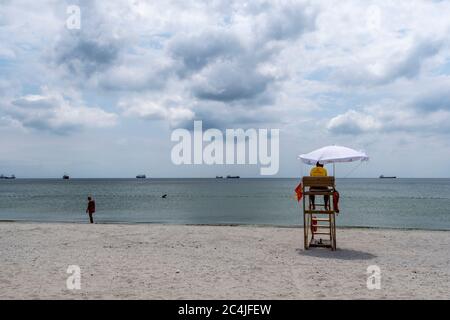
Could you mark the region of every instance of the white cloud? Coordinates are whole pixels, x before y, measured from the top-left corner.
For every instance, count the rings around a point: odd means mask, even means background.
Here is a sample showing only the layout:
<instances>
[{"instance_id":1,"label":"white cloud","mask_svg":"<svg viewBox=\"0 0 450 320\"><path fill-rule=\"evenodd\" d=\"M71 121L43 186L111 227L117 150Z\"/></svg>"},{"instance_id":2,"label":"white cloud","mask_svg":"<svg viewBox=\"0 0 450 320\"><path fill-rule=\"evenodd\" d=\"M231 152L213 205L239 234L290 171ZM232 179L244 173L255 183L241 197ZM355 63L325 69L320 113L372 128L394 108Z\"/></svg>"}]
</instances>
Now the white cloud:
<instances>
[{"instance_id":1,"label":"white cloud","mask_svg":"<svg viewBox=\"0 0 450 320\"><path fill-rule=\"evenodd\" d=\"M167 101L161 100L155 102L153 97L143 97L141 96L123 100L119 103L119 107L123 109L123 114L127 116L136 117L152 120L166 120L173 126L177 126L185 122L193 119L195 115L193 111L188 108L178 105L176 101Z\"/></svg>"},{"instance_id":2,"label":"white cloud","mask_svg":"<svg viewBox=\"0 0 450 320\"><path fill-rule=\"evenodd\" d=\"M327 129L334 133L358 134L358 133L374 131L380 129L383 125L373 115L361 113L354 110L350 110L342 114L337 116L331 119L327 125Z\"/></svg>"},{"instance_id":3,"label":"white cloud","mask_svg":"<svg viewBox=\"0 0 450 320\"><path fill-rule=\"evenodd\" d=\"M11 101L2 108L4 113L15 123L20 123L23 127L46 131L54 132L60 134L65 134L72 131L87 128L101 128L113 126L117 123L117 115L95 107L87 107L77 101L73 101L57 92L44 88L42 94L36 95L26 95Z\"/></svg>"},{"instance_id":4,"label":"white cloud","mask_svg":"<svg viewBox=\"0 0 450 320\"><path fill-rule=\"evenodd\" d=\"M334 134L342 134L355 135L379 133L391 134L398 132L407 132L417 136L443 133L446 134L450 133L450 128L448 124L450 120L450 111L446 110L439 110L425 113L411 107L394 105L371 107L366 108L362 111L350 110L331 119L327 125L327 129Z\"/></svg>"}]
</instances>

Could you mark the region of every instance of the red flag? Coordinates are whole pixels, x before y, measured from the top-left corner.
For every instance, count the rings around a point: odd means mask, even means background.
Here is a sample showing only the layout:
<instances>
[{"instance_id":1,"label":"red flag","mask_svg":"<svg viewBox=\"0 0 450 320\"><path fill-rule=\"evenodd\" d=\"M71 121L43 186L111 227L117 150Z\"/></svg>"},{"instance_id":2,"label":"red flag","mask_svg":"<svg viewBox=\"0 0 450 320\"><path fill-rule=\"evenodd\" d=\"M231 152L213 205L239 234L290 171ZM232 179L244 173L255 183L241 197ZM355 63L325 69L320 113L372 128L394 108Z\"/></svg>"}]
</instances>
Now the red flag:
<instances>
[{"instance_id":1,"label":"red flag","mask_svg":"<svg viewBox=\"0 0 450 320\"><path fill-rule=\"evenodd\" d=\"M339 207L339 200L340 196L337 190L334 190L333 195L333 208L336 213L339 213L340 212Z\"/></svg>"},{"instance_id":2,"label":"red flag","mask_svg":"<svg viewBox=\"0 0 450 320\"><path fill-rule=\"evenodd\" d=\"M301 200L303 195L302 190L302 183L300 183L295 189L296 196L298 203Z\"/></svg>"}]
</instances>

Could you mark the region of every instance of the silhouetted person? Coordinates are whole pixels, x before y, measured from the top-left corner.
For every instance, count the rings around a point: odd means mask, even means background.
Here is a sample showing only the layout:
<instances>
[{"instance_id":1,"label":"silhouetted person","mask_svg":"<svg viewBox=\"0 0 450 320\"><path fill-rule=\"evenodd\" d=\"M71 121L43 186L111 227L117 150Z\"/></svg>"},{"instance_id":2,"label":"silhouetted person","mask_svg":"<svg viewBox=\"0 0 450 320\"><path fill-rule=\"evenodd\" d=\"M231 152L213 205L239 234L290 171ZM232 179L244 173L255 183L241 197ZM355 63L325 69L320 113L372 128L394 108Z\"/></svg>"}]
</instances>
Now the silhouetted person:
<instances>
[{"instance_id":1,"label":"silhouetted person","mask_svg":"<svg viewBox=\"0 0 450 320\"><path fill-rule=\"evenodd\" d=\"M95 212L95 201L90 197L88 197L88 205L86 211L89 215L90 223L94 223L93 219L93 215Z\"/></svg>"},{"instance_id":2,"label":"silhouetted person","mask_svg":"<svg viewBox=\"0 0 450 320\"><path fill-rule=\"evenodd\" d=\"M163 194L161 198L166 198L167 196L167 194L164 194L164 196Z\"/></svg>"}]
</instances>

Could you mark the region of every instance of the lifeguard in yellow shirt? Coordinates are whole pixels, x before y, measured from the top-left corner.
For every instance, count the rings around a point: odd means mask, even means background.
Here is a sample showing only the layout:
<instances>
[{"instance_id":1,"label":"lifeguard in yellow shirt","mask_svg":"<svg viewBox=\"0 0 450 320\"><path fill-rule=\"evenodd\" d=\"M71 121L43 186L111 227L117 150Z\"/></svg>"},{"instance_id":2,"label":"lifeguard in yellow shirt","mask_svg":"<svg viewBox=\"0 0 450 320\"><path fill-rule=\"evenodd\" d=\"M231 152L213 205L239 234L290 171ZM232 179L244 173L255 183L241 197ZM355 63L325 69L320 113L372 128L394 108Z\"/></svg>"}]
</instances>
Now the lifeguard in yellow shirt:
<instances>
[{"instance_id":1,"label":"lifeguard in yellow shirt","mask_svg":"<svg viewBox=\"0 0 450 320\"><path fill-rule=\"evenodd\" d=\"M324 168L324 165L319 162L317 162L315 167L312 168L310 172L310 176L315 177L326 177L328 174L326 168ZM312 207L312 210L315 210L315 197L314 195L310 195L310 207ZM324 199L325 209L329 209L329 196L325 194ZM311 187L311 191L320 191L323 189L329 189L326 187Z\"/></svg>"},{"instance_id":2,"label":"lifeguard in yellow shirt","mask_svg":"<svg viewBox=\"0 0 450 320\"><path fill-rule=\"evenodd\" d=\"M310 176L315 177L325 177L328 175L327 172L326 168L324 168L323 164L322 164L318 162L316 163L316 167L313 167L310 172Z\"/></svg>"}]
</instances>

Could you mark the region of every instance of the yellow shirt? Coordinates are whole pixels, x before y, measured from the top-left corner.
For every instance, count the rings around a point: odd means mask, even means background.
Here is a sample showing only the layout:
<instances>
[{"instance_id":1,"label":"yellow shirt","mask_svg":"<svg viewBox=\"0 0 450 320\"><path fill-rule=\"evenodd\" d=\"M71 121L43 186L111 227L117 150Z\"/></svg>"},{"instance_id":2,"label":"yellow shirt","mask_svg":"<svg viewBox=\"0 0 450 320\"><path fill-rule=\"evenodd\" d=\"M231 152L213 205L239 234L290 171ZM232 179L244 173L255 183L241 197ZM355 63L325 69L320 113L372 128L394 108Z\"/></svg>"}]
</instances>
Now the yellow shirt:
<instances>
[{"instance_id":1,"label":"yellow shirt","mask_svg":"<svg viewBox=\"0 0 450 320\"><path fill-rule=\"evenodd\" d=\"M310 172L310 176L315 177L323 177L327 176L327 170L325 168L321 167L313 167Z\"/></svg>"}]
</instances>

